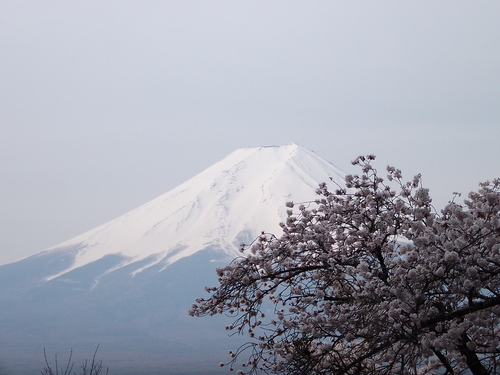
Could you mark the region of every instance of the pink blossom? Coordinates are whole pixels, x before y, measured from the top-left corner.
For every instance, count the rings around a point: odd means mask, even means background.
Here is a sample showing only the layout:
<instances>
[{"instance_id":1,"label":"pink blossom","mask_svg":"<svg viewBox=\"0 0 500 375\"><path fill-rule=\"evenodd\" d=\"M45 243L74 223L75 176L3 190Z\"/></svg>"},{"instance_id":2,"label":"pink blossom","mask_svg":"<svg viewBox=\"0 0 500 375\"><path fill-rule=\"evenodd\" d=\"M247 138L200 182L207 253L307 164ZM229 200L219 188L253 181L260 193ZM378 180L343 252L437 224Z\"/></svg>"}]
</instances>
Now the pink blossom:
<instances>
[{"instance_id":1,"label":"pink blossom","mask_svg":"<svg viewBox=\"0 0 500 375\"><path fill-rule=\"evenodd\" d=\"M388 166L388 182L381 178L371 164L374 156L358 157L353 163L361 168L361 175L346 175L346 186L332 194L325 183L318 188L319 200L297 207L291 202L286 205L290 210L281 238L262 234L247 257L217 270L220 286L207 289L210 297L199 299L189 312L194 316L234 313L235 319L229 330L250 336L251 341L230 355L231 369L244 351L250 355L239 374L255 374L264 371L286 374L455 374L459 375L492 373L500 367L500 180L483 183L478 191L470 194L463 207L451 201L439 215L432 206L429 191L421 186L421 176L417 175L411 181L403 182L401 171Z\"/></svg>"}]
</instances>

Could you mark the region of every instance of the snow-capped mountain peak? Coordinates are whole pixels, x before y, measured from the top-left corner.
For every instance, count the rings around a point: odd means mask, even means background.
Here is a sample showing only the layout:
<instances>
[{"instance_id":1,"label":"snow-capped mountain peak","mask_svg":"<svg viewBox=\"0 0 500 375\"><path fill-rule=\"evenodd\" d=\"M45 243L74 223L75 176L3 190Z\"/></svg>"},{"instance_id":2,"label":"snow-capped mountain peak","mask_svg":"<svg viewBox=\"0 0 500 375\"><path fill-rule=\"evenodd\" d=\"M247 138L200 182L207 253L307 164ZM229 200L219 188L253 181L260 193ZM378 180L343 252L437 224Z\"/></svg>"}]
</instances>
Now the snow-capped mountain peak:
<instances>
[{"instance_id":1,"label":"snow-capped mountain peak","mask_svg":"<svg viewBox=\"0 0 500 375\"><path fill-rule=\"evenodd\" d=\"M281 234L279 223L286 218L286 201L308 201L316 199L315 190L320 182L327 182L331 178L342 185L344 173L311 151L294 144L284 146L245 148L239 149L184 183L155 199L123 215L48 250L54 252L73 250L76 254L73 264L63 271L48 278L50 280L109 255L119 255L123 260L115 269L143 260L149 259L133 270L133 275L159 262L164 268L178 260L210 247L234 256L238 255L239 243L249 243L262 231Z\"/></svg>"},{"instance_id":2,"label":"snow-capped mountain peak","mask_svg":"<svg viewBox=\"0 0 500 375\"><path fill-rule=\"evenodd\" d=\"M305 202L318 198L315 193L318 183L332 179L338 184L343 185L343 173L312 152L295 144L280 147L240 148L186 182L157 198L117 218L52 248L10 264L0 266L0 321L2 325L0 366L7 357L13 365L4 372L15 375L37 372L41 347L56 351L74 347L77 353L95 349L94 343L102 343L106 364L116 372L126 374L149 373L224 374L227 370L218 368L217 363L224 360L229 348L244 344L243 337L229 337L223 327L233 321L224 316L208 319L194 319L186 313L194 301L203 294L204 286L217 284L216 267L223 266L239 255L239 243L249 244L263 231L281 234L280 222L286 219L286 201Z\"/></svg>"}]
</instances>

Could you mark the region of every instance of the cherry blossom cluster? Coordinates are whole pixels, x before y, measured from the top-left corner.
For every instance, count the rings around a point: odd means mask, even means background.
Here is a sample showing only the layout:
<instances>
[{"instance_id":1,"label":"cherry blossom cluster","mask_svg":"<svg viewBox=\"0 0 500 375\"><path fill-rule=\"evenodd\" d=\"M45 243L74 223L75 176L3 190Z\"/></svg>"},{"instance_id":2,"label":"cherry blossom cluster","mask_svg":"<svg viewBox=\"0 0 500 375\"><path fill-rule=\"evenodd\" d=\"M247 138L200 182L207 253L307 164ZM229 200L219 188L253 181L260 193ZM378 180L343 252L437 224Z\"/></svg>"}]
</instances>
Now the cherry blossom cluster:
<instances>
[{"instance_id":1,"label":"cherry blossom cluster","mask_svg":"<svg viewBox=\"0 0 500 375\"><path fill-rule=\"evenodd\" d=\"M343 186L332 192L325 182L318 187L318 200L304 204L288 203L288 215L281 238L263 233L253 245L242 247L242 256L223 268L217 269L220 286L207 288L210 297L197 299L190 312L193 317L227 313L235 318L232 324L225 328L229 331L249 335L251 341L230 354L229 366L234 369L242 352L247 353L238 373L322 374L500 374L500 179L484 183L461 205L452 200L439 214L433 207L428 189L422 188L420 174L407 182L403 181L401 171L392 167L387 168L387 179L382 178L372 164L374 155L357 158L353 163L361 168L361 175L347 175Z\"/></svg>"}]
</instances>

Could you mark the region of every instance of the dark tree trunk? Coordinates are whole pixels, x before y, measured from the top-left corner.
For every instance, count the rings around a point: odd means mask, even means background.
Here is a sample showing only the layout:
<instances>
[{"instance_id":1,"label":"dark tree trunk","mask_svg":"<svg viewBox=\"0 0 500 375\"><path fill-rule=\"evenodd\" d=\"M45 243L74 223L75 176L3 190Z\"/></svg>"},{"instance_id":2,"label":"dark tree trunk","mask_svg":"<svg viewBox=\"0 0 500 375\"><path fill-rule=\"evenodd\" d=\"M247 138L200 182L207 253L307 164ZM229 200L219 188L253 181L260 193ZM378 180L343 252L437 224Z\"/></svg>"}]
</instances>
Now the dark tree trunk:
<instances>
[{"instance_id":1,"label":"dark tree trunk","mask_svg":"<svg viewBox=\"0 0 500 375\"><path fill-rule=\"evenodd\" d=\"M458 346L460 353L465 356L467 364L473 375L489 375L489 373L480 361L475 351L471 350L466 344L470 341L466 333L463 333L461 342Z\"/></svg>"}]
</instances>

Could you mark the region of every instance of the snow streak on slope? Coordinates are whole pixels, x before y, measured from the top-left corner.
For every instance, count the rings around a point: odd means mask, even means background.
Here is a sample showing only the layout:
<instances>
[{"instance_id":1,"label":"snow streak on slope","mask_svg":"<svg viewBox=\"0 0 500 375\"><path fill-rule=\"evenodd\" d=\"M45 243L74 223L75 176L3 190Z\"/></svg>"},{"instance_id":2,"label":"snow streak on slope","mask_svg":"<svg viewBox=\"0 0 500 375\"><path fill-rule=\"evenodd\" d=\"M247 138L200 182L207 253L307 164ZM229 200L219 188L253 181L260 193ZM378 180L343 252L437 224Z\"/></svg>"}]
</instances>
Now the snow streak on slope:
<instances>
[{"instance_id":1,"label":"snow streak on slope","mask_svg":"<svg viewBox=\"0 0 500 375\"><path fill-rule=\"evenodd\" d=\"M286 201L300 202L314 200L316 188L320 182L327 182L331 179L343 185L343 173L316 154L295 144L280 147L264 147L239 149L186 182L163 195L111 221L48 250L55 252L78 248L75 260L71 267L48 279L52 279L110 254L123 255L123 262L117 268L148 258L152 260L146 265L136 269L135 273L160 262L165 267L174 262L209 247L215 247L232 256L237 256L239 243L249 243L263 231L281 234L279 223L286 218Z\"/></svg>"}]
</instances>

